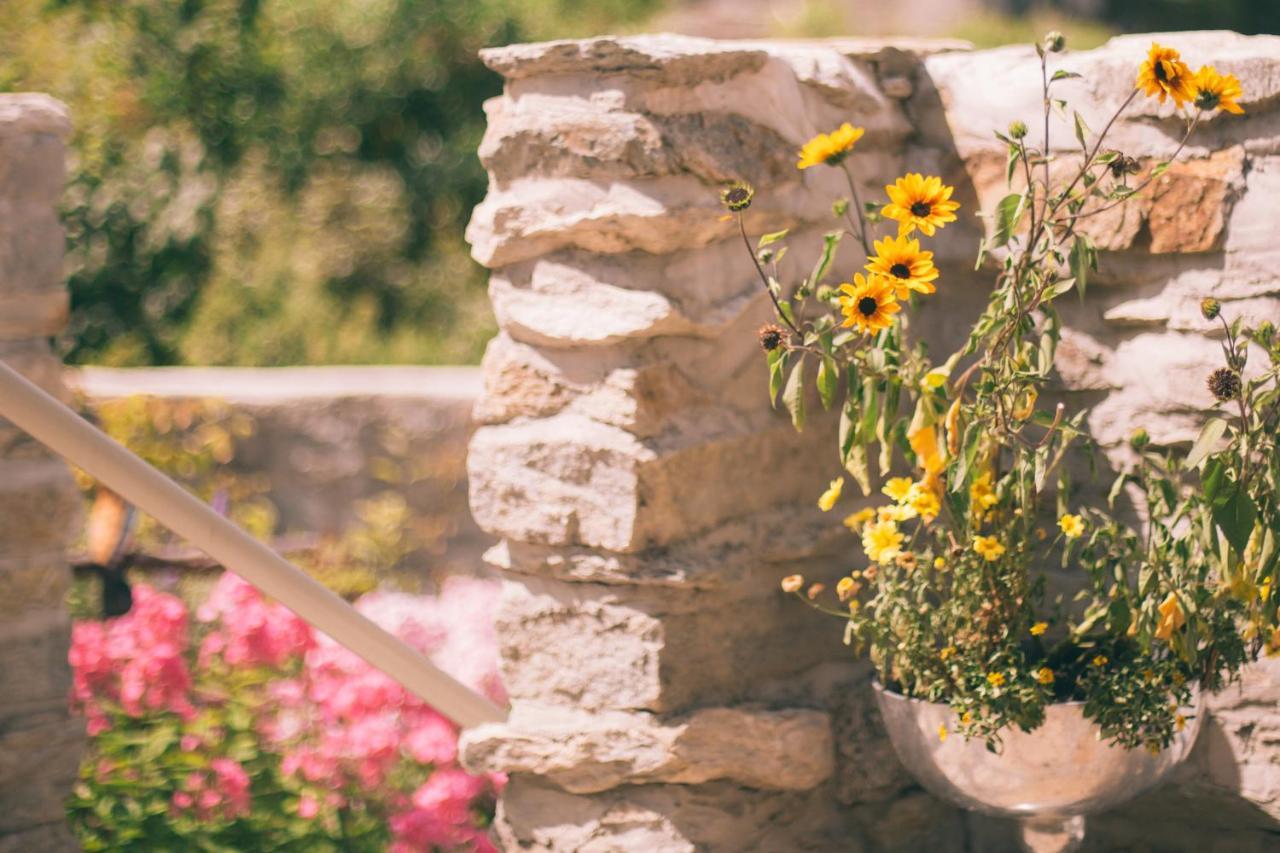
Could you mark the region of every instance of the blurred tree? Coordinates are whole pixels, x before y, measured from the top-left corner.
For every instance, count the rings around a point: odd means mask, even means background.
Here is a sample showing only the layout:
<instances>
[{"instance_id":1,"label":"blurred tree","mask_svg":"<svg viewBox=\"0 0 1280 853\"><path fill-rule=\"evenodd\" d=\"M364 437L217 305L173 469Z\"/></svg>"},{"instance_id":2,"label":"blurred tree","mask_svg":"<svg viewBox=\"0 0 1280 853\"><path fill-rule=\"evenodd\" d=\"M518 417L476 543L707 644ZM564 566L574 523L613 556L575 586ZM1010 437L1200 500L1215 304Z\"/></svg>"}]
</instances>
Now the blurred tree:
<instances>
[{"instance_id":1,"label":"blurred tree","mask_svg":"<svg viewBox=\"0 0 1280 853\"><path fill-rule=\"evenodd\" d=\"M500 91L500 80L476 59L479 48L518 40L587 33L643 19L661 0L153 0L8 0L0 25L0 90L44 90L70 103L76 126L66 208L72 315L64 350L72 362L266 364L399 361L472 361L490 332L481 272L468 260L460 232L486 181L474 153L484 126L481 102Z\"/></svg>"}]
</instances>

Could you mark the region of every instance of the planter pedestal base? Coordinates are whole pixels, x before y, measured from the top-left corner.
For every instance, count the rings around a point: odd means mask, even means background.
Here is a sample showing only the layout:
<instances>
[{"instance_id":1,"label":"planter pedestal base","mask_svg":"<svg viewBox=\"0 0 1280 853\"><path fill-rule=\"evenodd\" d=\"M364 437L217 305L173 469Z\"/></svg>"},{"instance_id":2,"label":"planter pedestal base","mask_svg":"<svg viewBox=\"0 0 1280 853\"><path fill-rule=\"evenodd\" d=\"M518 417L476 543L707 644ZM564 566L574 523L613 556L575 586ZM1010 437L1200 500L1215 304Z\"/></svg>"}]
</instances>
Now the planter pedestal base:
<instances>
[{"instance_id":1,"label":"planter pedestal base","mask_svg":"<svg viewBox=\"0 0 1280 853\"><path fill-rule=\"evenodd\" d=\"M1064 818L1029 818L1022 821L1022 841L1025 849L1031 853L1069 853L1080 848L1085 834L1085 819L1082 815Z\"/></svg>"}]
</instances>

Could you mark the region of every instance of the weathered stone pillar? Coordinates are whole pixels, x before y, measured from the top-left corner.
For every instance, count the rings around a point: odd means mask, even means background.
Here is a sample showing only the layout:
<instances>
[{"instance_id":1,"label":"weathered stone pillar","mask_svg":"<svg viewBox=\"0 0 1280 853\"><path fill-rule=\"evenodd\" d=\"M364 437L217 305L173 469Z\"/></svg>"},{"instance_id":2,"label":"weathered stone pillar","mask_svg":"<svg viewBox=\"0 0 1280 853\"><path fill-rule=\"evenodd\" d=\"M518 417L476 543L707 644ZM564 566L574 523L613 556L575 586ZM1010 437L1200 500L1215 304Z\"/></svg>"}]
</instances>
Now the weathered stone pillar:
<instances>
[{"instance_id":1,"label":"weathered stone pillar","mask_svg":"<svg viewBox=\"0 0 1280 853\"><path fill-rule=\"evenodd\" d=\"M79 512L78 494L66 464L0 418L0 851L50 851L78 849L64 823L63 803L75 778L84 738L83 721L71 717L68 710L69 671L67 658L70 624L62 602L71 578L64 550L75 533ZM64 141L71 129L65 106L41 94L0 95L0 358L52 393L63 395L60 360L51 351L49 339L62 329L68 316L62 266L65 236L56 212L64 181Z\"/></svg>"},{"instance_id":2,"label":"weathered stone pillar","mask_svg":"<svg viewBox=\"0 0 1280 853\"><path fill-rule=\"evenodd\" d=\"M1039 65L1030 47L969 53L944 43L732 42L654 36L511 46L486 52L485 60L507 79L504 95L488 104L490 127L481 148L491 185L468 230L476 258L492 270L491 295L501 331L485 355L486 387L469 461L472 511L480 525L503 540L489 555L506 579L498 621L512 718L466 735L465 759L477 768L511 773L495 835L510 850L1007 850L1014 844L1010 825L964 816L921 792L901 771L868 703L865 669L839 643L839 628L779 594L777 580L795 571L828 582L864 561L853 537L813 505L828 480L839 474L830 419L814 414L802 435L768 405L755 329L771 312L732 222L722 221L716 192L727 180L746 179L759 189L746 221L751 234L789 227L793 264L808 262L833 221L830 200L845 190L836 169L795 170L795 152L804 139L848 121L868 129L851 160L864 199L882 200L884 183L906 170L944 175L964 204L961 219L932 242L942 269L941 289L913 321L938 353L960 344L988 296L991 273L971 269L981 218L1004 192L1004 150L990 131L1040 115ZM1060 392L1091 411L1091 429L1119 454L1132 427L1145 426L1158 443L1186 441L1209 398L1201 383L1218 347L1195 305L1210 292L1235 314L1280 319L1274 237L1280 156L1275 108L1280 99L1280 39L1202 32L1167 36L1193 64L1211 63L1245 81L1247 118L1213 117L1155 188L1161 206L1136 203L1094 229L1105 256L1084 304L1065 309ZM1115 849L1202 849L1214 837L1262 850L1276 827L1276 748L1248 738L1251 724L1270 730L1256 697L1275 703L1280 688L1264 665L1250 675L1247 694L1218 697L1222 716L1177 786L1096 822L1090 842ZM1150 39L1134 36L1054 60L1084 76L1061 84L1094 129L1126 98ZM1143 103L1118 125L1113 145L1151 165L1173 153L1181 127L1169 109ZM1201 828L1183 801L1210 795L1214 815L1247 815L1247 821ZM1054 123L1054 149L1065 161L1077 147L1070 119ZM848 239L833 274L844 281L862 262Z\"/></svg>"}]
</instances>

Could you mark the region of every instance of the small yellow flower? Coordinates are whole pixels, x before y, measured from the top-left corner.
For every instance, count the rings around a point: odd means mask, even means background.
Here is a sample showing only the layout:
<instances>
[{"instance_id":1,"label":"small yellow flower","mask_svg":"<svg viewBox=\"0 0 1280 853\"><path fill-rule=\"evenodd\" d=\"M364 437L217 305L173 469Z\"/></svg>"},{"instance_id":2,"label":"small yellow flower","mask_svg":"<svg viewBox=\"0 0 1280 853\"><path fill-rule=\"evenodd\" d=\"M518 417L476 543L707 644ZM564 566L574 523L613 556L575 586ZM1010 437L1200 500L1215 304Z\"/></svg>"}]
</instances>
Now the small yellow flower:
<instances>
[{"instance_id":1,"label":"small yellow flower","mask_svg":"<svg viewBox=\"0 0 1280 853\"><path fill-rule=\"evenodd\" d=\"M973 549L987 561L992 562L999 559L1006 551L1005 546L998 541L995 536L974 536Z\"/></svg>"},{"instance_id":2,"label":"small yellow flower","mask_svg":"<svg viewBox=\"0 0 1280 853\"><path fill-rule=\"evenodd\" d=\"M888 480L881 491L887 496L896 501L904 501L908 496L912 487L913 483L912 479L908 477L896 477Z\"/></svg>"},{"instance_id":3,"label":"small yellow flower","mask_svg":"<svg viewBox=\"0 0 1280 853\"><path fill-rule=\"evenodd\" d=\"M935 570L942 571L946 569L947 565L945 558L939 556L934 558L933 565Z\"/></svg>"},{"instance_id":4,"label":"small yellow flower","mask_svg":"<svg viewBox=\"0 0 1280 853\"><path fill-rule=\"evenodd\" d=\"M1245 110L1235 101L1244 95L1239 80L1232 74L1220 75L1213 66L1203 66L1195 73L1190 86L1195 107L1202 110L1222 109L1233 114L1243 114Z\"/></svg>"},{"instance_id":5,"label":"small yellow flower","mask_svg":"<svg viewBox=\"0 0 1280 853\"><path fill-rule=\"evenodd\" d=\"M803 169L822 164L836 165L850 153L856 143L864 134L864 129L845 123L831 133L820 133L804 144L799 154L798 169Z\"/></svg>"},{"instance_id":6,"label":"small yellow flower","mask_svg":"<svg viewBox=\"0 0 1280 853\"><path fill-rule=\"evenodd\" d=\"M927 372L920 382L922 390L935 390L942 387L947 381L948 377L947 373L938 369L934 369Z\"/></svg>"},{"instance_id":7,"label":"small yellow flower","mask_svg":"<svg viewBox=\"0 0 1280 853\"><path fill-rule=\"evenodd\" d=\"M933 490L923 483L915 483L911 487L906 498L906 505L927 522L936 517L940 511L940 502Z\"/></svg>"},{"instance_id":8,"label":"small yellow flower","mask_svg":"<svg viewBox=\"0 0 1280 853\"><path fill-rule=\"evenodd\" d=\"M825 585L819 582L815 582L807 589L807 596L810 600L814 600L826 589Z\"/></svg>"},{"instance_id":9,"label":"small yellow flower","mask_svg":"<svg viewBox=\"0 0 1280 853\"><path fill-rule=\"evenodd\" d=\"M782 591L790 593L798 592L804 584L804 577L798 574L794 574L783 578L780 584Z\"/></svg>"},{"instance_id":10,"label":"small yellow flower","mask_svg":"<svg viewBox=\"0 0 1280 853\"><path fill-rule=\"evenodd\" d=\"M965 725L969 725L973 720L971 712L966 711L960 716L961 723Z\"/></svg>"},{"instance_id":11,"label":"small yellow flower","mask_svg":"<svg viewBox=\"0 0 1280 853\"><path fill-rule=\"evenodd\" d=\"M1040 621L1032 625L1029 632L1034 636L1040 636L1044 634L1048 627L1048 622Z\"/></svg>"},{"instance_id":12,"label":"small yellow flower","mask_svg":"<svg viewBox=\"0 0 1280 853\"><path fill-rule=\"evenodd\" d=\"M877 563L887 562L897 557L901 552L901 547L904 537L898 528L896 523L891 521L883 521L867 527L863 533L862 542L865 553L870 560Z\"/></svg>"},{"instance_id":13,"label":"small yellow flower","mask_svg":"<svg viewBox=\"0 0 1280 853\"><path fill-rule=\"evenodd\" d=\"M970 496L971 504L979 514L998 503L998 497L993 487L991 471L987 471L977 478L970 487Z\"/></svg>"},{"instance_id":14,"label":"small yellow flower","mask_svg":"<svg viewBox=\"0 0 1280 853\"><path fill-rule=\"evenodd\" d=\"M838 597L841 602L845 602L860 591L861 585L851 577L844 577L836 584L836 592Z\"/></svg>"},{"instance_id":15,"label":"small yellow flower","mask_svg":"<svg viewBox=\"0 0 1280 853\"><path fill-rule=\"evenodd\" d=\"M1193 98L1192 83L1193 76L1189 68L1181 59L1178 50L1163 47L1153 42L1149 50L1147 59L1140 67L1135 86L1146 95L1157 97L1160 103L1164 103L1167 97L1171 97L1178 108Z\"/></svg>"},{"instance_id":16,"label":"small yellow flower","mask_svg":"<svg viewBox=\"0 0 1280 853\"><path fill-rule=\"evenodd\" d=\"M1079 537L1083 534L1085 527L1083 520L1079 515L1065 514L1059 519L1058 524L1064 536L1068 539L1075 539Z\"/></svg>"},{"instance_id":17,"label":"small yellow flower","mask_svg":"<svg viewBox=\"0 0 1280 853\"><path fill-rule=\"evenodd\" d=\"M994 687L999 687L1004 685L1006 681L1006 677L1003 673L997 672L992 672L987 674L986 678L990 685Z\"/></svg>"},{"instance_id":18,"label":"small yellow flower","mask_svg":"<svg viewBox=\"0 0 1280 853\"><path fill-rule=\"evenodd\" d=\"M1106 666L1109 661L1107 656L1100 654L1092 658L1092 664L1097 667L1101 667Z\"/></svg>"},{"instance_id":19,"label":"small yellow flower","mask_svg":"<svg viewBox=\"0 0 1280 853\"><path fill-rule=\"evenodd\" d=\"M1040 684L1047 685L1054 683L1055 677L1054 672L1049 667L1041 667L1035 674L1036 679Z\"/></svg>"},{"instance_id":20,"label":"small yellow flower","mask_svg":"<svg viewBox=\"0 0 1280 853\"><path fill-rule=\"evenodd\" d=\"M915 516L906 507L895 505L884 505L876 509L876 517L879 522L898 522L906 520Z\"/></svg>"},{"instance_id":21,"label":"small yellow flower","mask_svg":"<svg viewBox=\"0 0 1280 853\"><path fill-rule=\"evenodd\" d=\"M843 521L844 526L855 532L859 531L864 524L876 517L876 509L867 507L853 513L846 517Z\"/></svg>"},{"instance_id":22,"label":"small yellow flower","mask_svg":"<svg viewBox=\"0 0 1280 853\"><path fill-rule=\"evenodd\" d=\"M1170 592L1158 608L1161 617L1155 633L1155 637L1166 641L1170 640L1173 633L1182 627L1185 623L1185 614L1175 593Z\"/></svg>"},{"instance_id":23,"label":"small yellow flower","mask_svg":"<svg viewBox=\"0 0 1280 853\"><path fill-rule=\"evenodd\" d=\"M937 228L956 220L955 212L961 205L951 199L954 188L943 184L938 176L926 177L917 173L908 173L885 188L891 202L882 208L882 214L887 218L896 220L899 224L899 237L906 236L918 229L927 236L933 236Z\"/></svg>"},{"instance_id":24,"label":"small yellow flower","mask_svg":"<svg viewBox=\"0 0 1280 853\"><path fill-rule=\"evenodd\" d=\"M939 726L938 733L938 737L940 742L945 742L948 736L948 731L946 726L947 725L943 724Z\"/></svg>"},{"instance_id":25,"label":"small yellow flower","mask_svg":"<svg viewBox=\"0 0 1280 853\"><path fill-rule=\"evenodd\" d=\"M875 333L892 325L894 315L901 310L892 283L884 277L873 273L866 277L856 272L851 283L841 284L837 301L844 316L843 327L856 327L864 333Z\"/></svg>"},{"instance_id":26,"label":"small yellow flower","mask_svg":"<svg viewBox=\"0 0 1280 853\"><path fill-rule=\"evenodd\" d=\"M836 479L831 481L828 488L820 497L818 501L818 507L824 512L831 510L839 499L842 493L844 479L841 476Z\"/></svg>"},{"instance_id":27,"label":"small yellow flower","mask_svg":"<svg viewBox=\"0 0 1280 853\"><path fill-rule=\"evenodd\" d=\"M939 274L933 263L933 252L922 251L918 240L903 235L895 238L886 237L873 243L877 254L868 258L867 270L884 276L894 283L898 299L906 299L911 291L929 295L937 291L934 283Z\"/></svg>"},{"instance_id":28,"label":"small yellow flower","mask_svg":"<svg viewBox=\"0 0 1280 853\"><path fill-rule=\"evenodd\" d=\"M944 662L956 654L957 650L956 646L947 646L940 650L939 655L940 660Z\"/></svg>"},{"instance_id":29,"label":"small yellow flower","mask_svg":"<svg viewBox=\"0 0 1280 853\"><path fill-rule=\"evenodd\" d=\"M861 605L861 603L856 599L851 599L848 603L849 614L853 615L857 613Z\"/></svg>"}]
</instances>

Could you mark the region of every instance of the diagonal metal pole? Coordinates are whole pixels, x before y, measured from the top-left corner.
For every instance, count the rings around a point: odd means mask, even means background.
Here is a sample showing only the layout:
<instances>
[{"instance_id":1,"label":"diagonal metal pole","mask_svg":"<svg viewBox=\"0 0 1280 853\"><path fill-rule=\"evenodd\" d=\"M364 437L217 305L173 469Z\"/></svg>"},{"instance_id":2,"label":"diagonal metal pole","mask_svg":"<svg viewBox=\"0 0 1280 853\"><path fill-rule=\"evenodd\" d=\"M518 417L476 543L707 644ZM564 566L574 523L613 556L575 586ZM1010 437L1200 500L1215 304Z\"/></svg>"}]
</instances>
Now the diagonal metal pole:
<instances>
[{"instance_id":1,"label":"diagonal metal pole","mask_svg":"<svg viewBox=\"0 0 1280 853\"><path fill-rule=\"evenodd\" d=\"M294 611L297 615L391 677L460 726L467 727L506 719L506 711L436 667L424 656L359 613L351 605L228 520L9 367L0 360L0 415L81 469L234 572Z\"/></svg>"}]
</instances>

